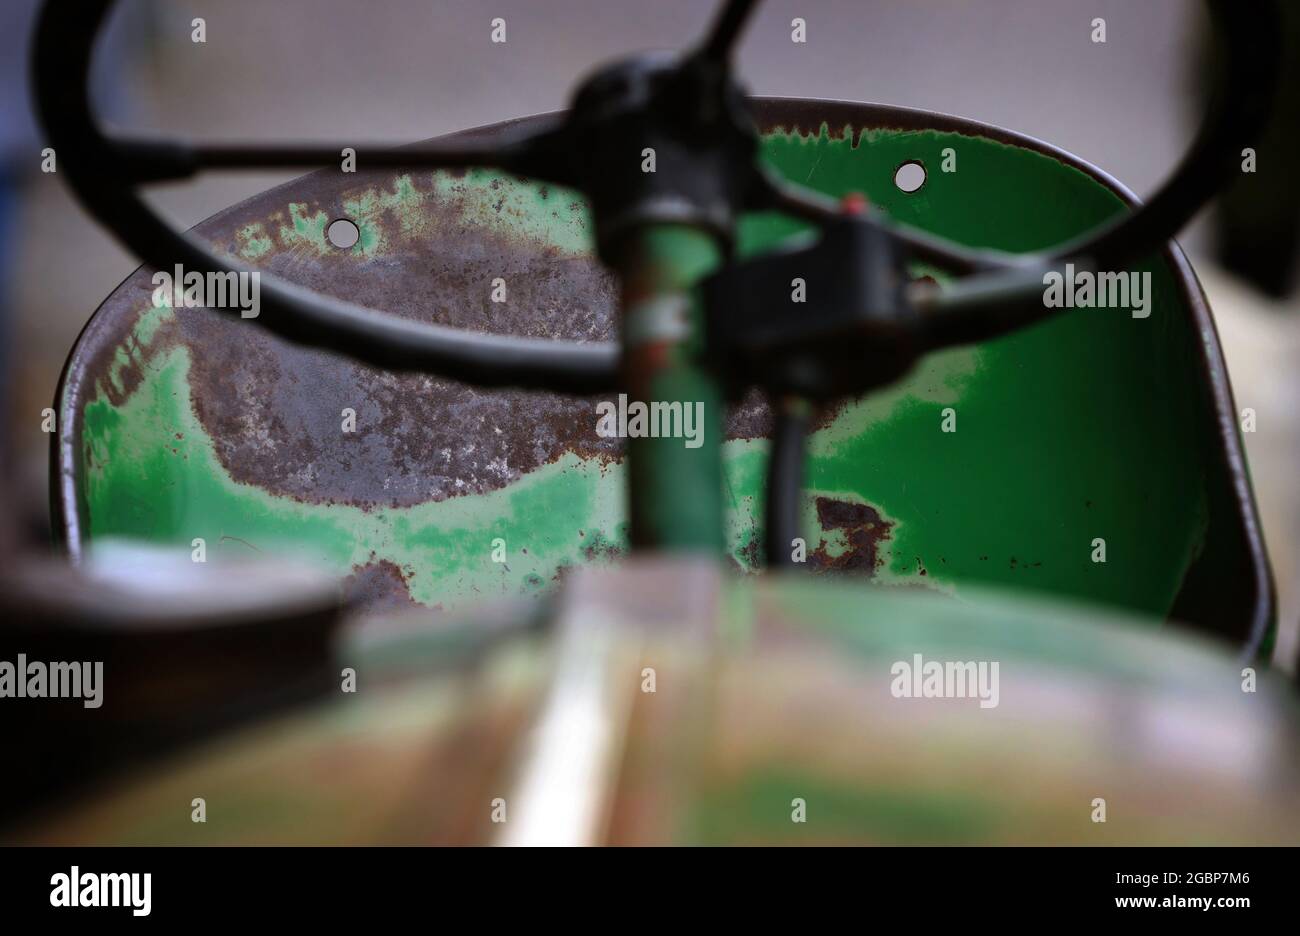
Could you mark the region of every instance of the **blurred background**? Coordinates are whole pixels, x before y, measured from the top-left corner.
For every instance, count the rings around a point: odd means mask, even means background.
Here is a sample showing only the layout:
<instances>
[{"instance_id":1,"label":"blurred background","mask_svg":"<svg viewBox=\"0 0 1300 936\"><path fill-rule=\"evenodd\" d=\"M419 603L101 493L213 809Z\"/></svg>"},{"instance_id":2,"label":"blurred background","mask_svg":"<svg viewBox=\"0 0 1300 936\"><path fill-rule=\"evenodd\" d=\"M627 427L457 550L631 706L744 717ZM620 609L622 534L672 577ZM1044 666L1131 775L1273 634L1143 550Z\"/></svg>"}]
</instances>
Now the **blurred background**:
<instances>
[{"instance_id":1,"label":"blurred background","mask_svg":"<svg viewBox=\"0 0 1300 936\"><path fill-rule=\"evenodd\" d=\"M123 0L97 66L101 112L124 127L212 139L409 141L564 106L575 81L591 64L642 48L679 48L704 30L714 6L711 0L497 0L489 6L475 0L310 0L186 2ZM1143 196L1157 187L1187 145L1200 113L1207 17L1198 0L983 0L769 0L749 30L739 61L742 76L755 94L875 101L961 115L1029 134L1076 153ZM47 542L47 435L41 431L41 410L51 405L63 360L90 314L138 264L77 208L57 174L40 173L41 139L28 101L26 50L37 0L4 0L0 16L0 336L7 492L34 544ZM1239 407L1255 409L1258 430L1244 436L1280 596L1279 663L1295 660L1300 605L1300 487L1294 483L1300 458L1300 303L1293 290L1299 214L1295 175L1297 57L1291 54L1278 128L1258 145L1259 171L1250 202L1239 192L1227 213L1207 211L1182 236L1216 315ZM199 184L157 190L156 202L182 228L295 174L206 175ZM488 41L492 17L506 18L509 41L503 46ZM807 44L790 42L793 17L807 20ZM193 18L206 20L206 43L191 42ZM1091 41L1093 18L1106 19L1106 43Z\"/></svg>"}]
</instances>

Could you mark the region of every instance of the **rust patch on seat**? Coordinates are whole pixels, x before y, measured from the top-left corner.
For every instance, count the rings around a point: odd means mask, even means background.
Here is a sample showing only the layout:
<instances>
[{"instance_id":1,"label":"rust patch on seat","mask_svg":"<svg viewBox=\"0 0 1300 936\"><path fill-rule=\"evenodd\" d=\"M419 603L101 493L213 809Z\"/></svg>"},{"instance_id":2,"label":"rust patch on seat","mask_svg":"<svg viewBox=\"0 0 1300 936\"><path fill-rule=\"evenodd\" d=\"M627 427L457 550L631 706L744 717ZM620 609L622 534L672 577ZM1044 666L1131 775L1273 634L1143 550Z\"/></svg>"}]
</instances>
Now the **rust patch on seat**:
<instances>
[{"instance_id":1,"label":"rust patch on seat","mask_svg":"<svg viewBox=\"0 0 1300 936\"><path fill-rule=\"evenodd\" d=\"M156 328L147 348L134 348L131 330L152 301L151 269L141 268L110 296L96 317L106 327L85 374L119 407L135 390L149 360L178 345L188 348L193 407L226 471L237 481L308 503L344 504L365 509L408 506L497 490L570 452L589 459L622 459L623 441L596 435L596 399L509 390L481 391L467 385L430 376L380 372L328 353L296 347L229 313L198 308L180 309ZM200 224L194 232L231 255L257 230L262 253L254 261L260 268L296 284L397 316L476 331L584 341L611 341L616 339L617 281L595 258L565 252L528 233L525 225L489 225L456 198L433 194L432 175L314 173L255 197ZM348 217L347 205L374 194L379 202L402 186L420 195L419 207L376 209L364 221L384 247L372 253L304 242L293 230L293 218ZM760 395L751 392L727 413L726 438L756 438L769 433L772 419ZM492 302L492 281L499 276L507 282L507 302ZM355 411L355 431L344 431L345 410ZM551 198L555 213L571 212L575 207Z\"/></svg>"},{"instance_id":2,"label":"rust patch on seat","mask_svg":"<svg viewBox=\"0 0 1300 936\"><path fill-rule=\"evenodd\" d=\"M424 610L424 606L414 601L410 594L406 574L394 563L388 560L377 560L367 564L353 566L353 572L341 583L348 602L357 602L369 611L392 611L414 608Z\"/></svg>"},{"instance_id":3,"label":"rust patch on seat","mask_svg":"<svg viewBox=\"0 0 1300 936\"><path fill-rule=\"evenodd\" d=\"M843 571L872 576L883 563L879 553L880 542L890 539L894 524L882 518L878 511L869 505L820 495L815 502L818 522L821 529L827 532L841 532L847 549L836 555L831 555L828 541L824 537L818 548L809 555L809 564L818 571Z\"/></svg>"}]
</instances>

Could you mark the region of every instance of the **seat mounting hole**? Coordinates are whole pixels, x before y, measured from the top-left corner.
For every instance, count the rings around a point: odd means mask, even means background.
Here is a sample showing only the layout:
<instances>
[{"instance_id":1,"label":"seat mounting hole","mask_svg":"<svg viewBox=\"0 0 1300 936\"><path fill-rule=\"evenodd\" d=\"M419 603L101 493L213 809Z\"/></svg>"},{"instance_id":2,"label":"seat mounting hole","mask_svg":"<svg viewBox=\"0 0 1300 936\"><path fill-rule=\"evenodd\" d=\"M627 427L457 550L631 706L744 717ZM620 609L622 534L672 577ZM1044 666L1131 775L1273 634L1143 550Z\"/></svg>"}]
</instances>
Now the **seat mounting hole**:
<instances>
[{"instance_id":1,"label":"seat mounting hole","mask_svg":"<svg viewBox=\"0 0 1300 936\"><path fill-rule=\"evenodd\" d=\"M894 182L897 188L905 193L911 194L921 189L925 184L927 177L926 169L920 161L910 160L898 166L894 175Z\"/></svg>"},{"instance_id":2,"label":"seat mounting hole","mask_svg":"<svg viewBox=\"0 0 1300 936\"><path fill-rule=\"evenodd\" d=\"M353 247L359 240L360 232L358 226L351 220L344 218L333 220L327 227L327 237L330 243L337 248L346 249Z\"/></svg>"}]
</instances>

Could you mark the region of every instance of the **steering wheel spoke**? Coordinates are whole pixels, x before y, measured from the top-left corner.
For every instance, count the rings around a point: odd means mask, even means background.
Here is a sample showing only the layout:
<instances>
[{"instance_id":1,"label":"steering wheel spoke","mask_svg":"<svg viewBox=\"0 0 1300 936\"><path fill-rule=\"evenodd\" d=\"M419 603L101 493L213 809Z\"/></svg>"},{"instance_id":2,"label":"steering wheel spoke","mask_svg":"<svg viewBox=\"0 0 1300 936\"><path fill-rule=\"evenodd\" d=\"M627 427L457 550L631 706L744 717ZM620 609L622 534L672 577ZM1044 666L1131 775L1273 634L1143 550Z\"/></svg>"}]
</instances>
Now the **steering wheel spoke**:
<instances>
[{"instance_id":1,"label":"steering wheel spoke","mask_svg":"<svg viewBox=\"0 0 1300 936\"><path fill-rule=\"evenodd\" d=\"M200 142L112 136L105 135L102 142L115 155L113 169L135 184L184 179L203 171L298 168L326 168L340 165L346 153L354 157L357 168L492 168L555 182L567 182L571 173L562 171L562 160L556 158L567 146L563 119L557 116L539 130L498 139L493 145L479 145L469 142L407 144L355 143L351 142L321 143Z\"/></svg>"},{"instance_id":2,"label":"steering wheel spoke","mask_svg":"<svg viewBox=\"0 0 1300 936\"><path fill-rule=\"evenodd\" d=\"M717 15L699 53L703 58L719 63L728 61L742 31L759 4L761 0L728 0Z\"/></svg>"}]
</instances>

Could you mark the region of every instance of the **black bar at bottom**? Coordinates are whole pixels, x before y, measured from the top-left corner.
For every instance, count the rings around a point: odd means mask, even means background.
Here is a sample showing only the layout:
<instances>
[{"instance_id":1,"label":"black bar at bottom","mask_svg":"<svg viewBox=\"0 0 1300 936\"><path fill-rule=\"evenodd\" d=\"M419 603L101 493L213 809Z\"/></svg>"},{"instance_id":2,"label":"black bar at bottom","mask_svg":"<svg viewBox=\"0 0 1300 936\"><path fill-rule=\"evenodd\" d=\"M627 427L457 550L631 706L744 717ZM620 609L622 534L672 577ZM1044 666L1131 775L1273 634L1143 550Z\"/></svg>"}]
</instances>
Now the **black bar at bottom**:
<instances>
[{"instance_id":1,"label":"black bar at bottom","mask_svg":"<svg viewBox=\"0 0 1300 936\"><path fill-rule=\"evenodd\" d=\"M485 849L449 851L412 848L143 848L0 848L0 919L135 924L149 919L171 923L322 923L336 929L350 921L445 924L500 923L502 910L510 909L536 921L561 914L577 919L585 909L608 917L611 897L634 919L668 921L662 914L679 908L693 917L701 907L726 902L728 916L770 912L773 900L800 914L851 912L862 919L903 912L930 923L947 919L990 922L1060 920L1104 914L1141 920L1204 918L1228 925L1261 914L1283 914L1294 906L1295 850L1282 848L881 848L818 856L768 850L751 854L706 855L701 849L675 855L573 856L574 866L540 865L535 857L495 854ZM700 873L683 873L682 863L702 862ZM69 905L75 880L78 906Z\"/></svg>"}]
</instances>

